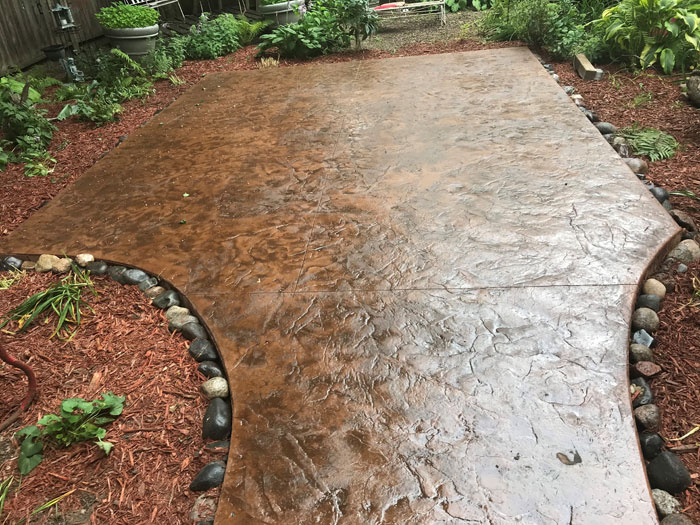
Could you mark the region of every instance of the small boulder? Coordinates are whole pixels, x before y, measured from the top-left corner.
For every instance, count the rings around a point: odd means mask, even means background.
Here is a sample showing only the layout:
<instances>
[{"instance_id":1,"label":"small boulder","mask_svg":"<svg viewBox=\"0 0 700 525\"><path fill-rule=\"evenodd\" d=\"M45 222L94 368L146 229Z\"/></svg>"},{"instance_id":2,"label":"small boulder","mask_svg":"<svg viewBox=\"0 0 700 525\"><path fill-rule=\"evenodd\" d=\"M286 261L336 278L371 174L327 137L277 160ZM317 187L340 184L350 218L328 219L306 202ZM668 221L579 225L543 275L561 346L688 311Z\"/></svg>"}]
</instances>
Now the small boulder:
<instances>
[{"instance_id":1,"label":"small boulder","mask_svg":"<svg viewBox=\"0 0 700 525\"><path fill-rule=\"evenodd\" d=\"M648 383L644 378L638 377L630 381L631 389L631 393L636 392L641 392L633 399L633 407L637 407L653 403L654 399L652 391Z\"/></svg>"},{"instance_id":2,"label":"small boulder","mask_svg":"<svg viewBox=\"0 0 700 525\"><path fill-rule=\"evenodd\" d=\"M682 514L673 514L668 516L662 520L661 525L694 525L692 520L686 516Z\"/></svg>"},{"instance_id":3,"label":"small boulder","mask_svg":"<svg viewBox=\"0 0 700 525\"><path fill-rule=\"evenodd\" d=\"M232 412L231 405L225 400L221 398L215 398L210 401L203 420L202 435L203 439L220 440L227 439L231 433L232 425Z\"/></svg>"},{"instance_id":4,"label":"small boulder","mask_svg":"<svg viewBox=\"0 0 700 525\"><path fill-rule=\"evenodd\" d=\"M149 278L149 277L146 273L139 269L130 268L123 272L122 277L125 284L132 285L137 285Z\"/></svg>"},{"instance_id":5,"label":"small boulder","mask_svg":"<svg viewBox=\"0 0 700 525\"><path fill-rule=\"evenodd\" d=\"M649 433L643 432L639 434L641 448L645 459L650 460L656 457L665 447L665 442L658 433Z\"/></svg>"},{"instance_id":6,"label":"small boulder","mask_svg":"<svg viewBox=\"0 0 700 525\"><path fill-rule=\"evenodd\" d=\"M668 191L666 189L659 186L655 186L649 190L652 194L657 200L658 202L662 203L668 200L670 196Z\"/></svg>"},{"instance_id":7,"label":"small boulder","mask_svg":"<svg viewBox=\"0 0 700 525\"><path fill-rule=\"evenodd\" d=\"M104 275L107 273L109 266L103 261L95 261L87 264L86 269L93 275Z\"/></svg>"},{"instance_id":8,"label":"small boulder","mask_svg":"<svg viewBox=\"0 0 700 525\"><path fill-rule=\"evenodd\" d=\"M121 284L125 284L123 277L124 272L128 269L122 266L109 266L107 273L111 279Z\"/></svg>"},{"instance_id":9,"label":"small boulder","mask_svg":"<svg viewBox=\"0 0 700 525\"><path fill-rule=\"evenodd\" d=\"M630 357L630 361L633 363L642 362L653 362L654 358L652 350L648 347L641 344L634 343L630 345L630 349L629 353Z\"/></svg>"},{"instance_id":10,"label":"small boulder","mask_svg":"<svg viewBox=\"0 0 700 525\"><path fill-rule=\"evenodd\" d=\"M52 271L54 264L60 259L54 255L48 254L41 254L36 263L35 270L40 273L46 273Z\"/></svg>"},{"instance_id":11,"label":"small boulder","mask_svg":"<svg viewBox=\"0 0 700 525\"><path fill-rule=\"evenodd\" d=\"M659 318L656 312L649 308L643 307L635 310L632 316L632 330L644 330L648 333L652 334L659 328Z\"/></svg>"},{"instance_id":12,"label":"small boulder","mask_svg":"<svg viewBox=\"0 0 700 525\"><path fill-rule=\"evenodd\" d=\"M227 398L229 395L229 391L228 382L222 377L213 377L201 384L201 391L208 399L219 398Z\"/></svg>"},{"instance_id":13,"label":"small boulder","mask_svg":"<svg viewBox=\"0 0 700 525\"><path fill-rule=\"evenodd\" d=\"M654 363L649 361L640 361L633 364L631 369L631 373L632 377L641 377L647 379L652 377L656 375L662 371L661 367Z\"/></svg>"},{"instance_id":14,"label":"small boulder","mask_svg":"<svg viewBox=\"0 0 700 525\"><path fill-rule=\"evenodd\" d=\"M53 263L52 267L52 271L59 274L66 273L70 271L72 267L72 260L68 258L57 258L57 260Z\"/></svg>"},{"instance_id":15,"label":"small boulder","mask_svg":"<svg viewBox=\"0 0 700 525\"><path fill-rule=\"evenodd\" d=\"M197 368L198 372L209 378L218 377L224 377L224 371L218 363L214 361L202 361Z\"/></svg>"},{"instance_id":16,"label":"small boulder","mask_svg":"<svg viewBox=\"0 0 700 525\"><path fill-rule=\"evenodd\" d=\"M644 282L643 289L643 294L651 294L659 296L662 300L665 296L666 292L666 288L663 283L657 280L652 278L653 279L648 279Z\"/></svg>"},{"instance_id":17,"label":"small boulder","mask_svg":"<svg viewBox=\"0 0 700 525\"><path fill-rule=\"evenodd\" d=\"M208 334L201 324L197 321L189 322L183 325L180 330L182 334L186 339L191 340L200 339L204 339L208 338Z\"/></svg>"},{"instance_id":18,"label":"small boulder","mask_svg":"<svg viewBox=\"0 0 700 525\"><path fill-rule=\"evenodd\" d=\"M679 226L691 232L697 231L697 228L693 218L685 212L678 210L674 210L670 212L671 216Z\"/></svg>"},{"instance_id":19,"label":"small boulder","mask_svg":"<svg viewBox=\"0 0 700 525\"><path fill-rule=\"evenodd\" d=\"M613 124L606 122L598 122L594 124L599 131L599 132L604 135L608 134L612 134L616 133L617 129Z\"/></svg>"},{"instance_id":20,"label":"small boulder","mask_svg":"<svg viewBox=\"0 0 700 525\"><path fill-rule=\"evenodd\" d=\"M675 289L675 279L671 274L667 272L662 271L654 274L652 278L662 283L665 288L667 293L673 292Z\"/></svg>"},{"instance_id":21,"label":"small boulder","mask_svg":"<svg viewBox=\"0 0 700 525\"><path fill-rule=\"evenodd\" d=\"M634 409L634 413L635 419L641 430L652 433L657 432L660 426L660 413L658 407L652 403L647 405L640 406Z\"/></svg>"},{"instance_id":22,"label":"small boulder","mask_svg":"<svg viewBox=\"0 0 700 525\"><path fill-rule=\"evenodd\" d=\"M193 358L198 362L205 361L214 361L218 359L218 355L212 343L206 339L200 339L196 339L191 343L188 351Z\"/></svg>"},{"instance_id":23,"label":"small boulder","mask_svg":"<svg viewBox=\"0 0 700 525\"><path fill-rule=\"evenodd\" d=\"M636 304L636 308L648 308L656 312L658 312L661 306L661 298L654 294L643 294L638 297Z\"/></svg>"},{"instance_id":24,"label":"small boulder","mask_svg":"<svg viewBox=\"0 0 700 525\"><path fill-rule=\"evenodd\" d=\"M173 305L166 310L165 315L166 320L170 321L176 317L184 315L189 315L191 311L187 308L182 307L177 305Z\"/></svg>"},{"instance_id":25,"label":"small boulder","mask_svg":"<svg viewBox=\"0 0 700 525\"><path fill-rule=\"evenodd\" d=\"M84 268L95 260L93 254L82 253L75 256L75 262L79 267Z\"/></svg>"},{"instance_id":26,"label":"small boulder","mask_svg":"<svg viewBox=\"0 0 700 525\"><path fill-rule=\"evenodd\" d=\"M633 158L624 158L622 159L635 174L642 174L646 175L648 171L648 164L643 159Z\"/></svg>"},{"instance_id":27,"label":"small boulder","mask_svg":"<svg viewBox=\"0 0 700 525\"><path fill-rule=\"evenodd\" d=\"M202 468L190 485L189 489L196 492L205 491L218 486L223 482L225 471L225 463L222 461L214 461Z\"/></svg>"},{"instance_id":28,"label":"small boulder","mask_svg":"<svg viewBox=\"0 0 700 525\"><path fill-rule=\"evenodd\" d=\"M639 330L633 333L632 338L633 343L645 346L652 348L656 345L656 340L644 330Z\"/></svg>"},{"instance_id":29,"label":"small boulder","mask_svg":"<svg viewBox=\"0 0 700 525\"><path fill-rule=\"evenodd\" d=\"M170 331L181 331L185 325L192 323L197 323L199 322L198 318L193 316L189 314L182 314L172 318L167 326Z\"/></svg>"},{"instance_id":30,"label":"small boulder","mask_svg":"<svg viewBox=\"0 0 700 525\"><path fill-rule=\"evenodd\" d=\"M145 280L140 282L138 285L139 290L143 292L158 285L158 279L154 277L149 277L149 278Z\"/></svg>"},{"instance_id":31,"label":"small boulder","mask_svg":"<svg viewBox=\"0 0 700 525\"><path fill-rule=\"evenodd\" d=\"M685 490L691 485L692 481L688 470L680 459L674 453L667 451L663 451L650 462L647 466L647 474L651 487L661 489L672 494L676 494Z\"/></svg>"},{"instance_id":32,"label":"small boulder","mask_svg":"<svg viewBox=\"0 0 700 525\"><path fill-rule=\"evenodd\" d=\"M660 518L664 518L672 514L680 512L682 508L681 503L674 497L666 491L659 489L653 489L652 494L655 506Z\"/></svg>"},{"instance_id":33,"label":"small boulder","mask_svg":"<svg viewBox=\"0 0 700 525\"><path fill-rule=\"evenodd\" d=\"M669 253L668 257L676 260L687 265L700 259L700 245L693 240L683 240Z\"/></svg>"},{"instance_id":34,"label":"small boulder","mask_svg":"<svg viewBox=\"0 0 700 525\"><path fill-rule=\"evenodd\" d=\"M198 522L202 521L213 520L215 516L217 507L217 498L210 495L202 494L196 499L194 504L190 513L190 520L193 522Z\"/></svg>"},{"instance_id":35,"label":"small boulder","mask_svg":"<svg viewBox=\"0 0 700 525\"><path fill-rule=\"evenodd\" d=\"M172 306L178 306L180 302L177 292L173 290L167 290L162 293L153 299L152 304L157 307L161 309L166 310Z\"/></svg>"},{"instance_id":36,"label":"small boulder","mask_svg":"<svg viewBox=\"0 0 700 525\"><path fill-rule=\"evenodd\" d=\"M163 287L159 286L154 286L150 288L149 288L144 291L144 295L149 298L153 299L161 294L166 291Z\"/></svg>"},{"instance_id":37,"label":"small boulder","mask_svg":"<svg viewBox=\"0 0 700 525\"><path fill-rule=\"evenodd\" d=\"M26 260L22 262L21 269L26 271L30 271L35 270L36 266L36 262L34 261L28 261Z\"/></svg>"}]
</instances>

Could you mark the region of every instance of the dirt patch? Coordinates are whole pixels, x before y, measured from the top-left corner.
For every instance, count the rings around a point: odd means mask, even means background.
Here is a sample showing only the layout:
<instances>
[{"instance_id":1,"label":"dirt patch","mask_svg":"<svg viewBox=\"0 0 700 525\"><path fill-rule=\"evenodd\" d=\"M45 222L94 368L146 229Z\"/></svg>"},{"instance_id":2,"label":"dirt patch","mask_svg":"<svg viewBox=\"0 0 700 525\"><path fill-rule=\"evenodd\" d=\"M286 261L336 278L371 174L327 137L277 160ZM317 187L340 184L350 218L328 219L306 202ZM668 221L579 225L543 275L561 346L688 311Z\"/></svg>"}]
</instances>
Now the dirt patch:
<instances>
[{"instance_id":1,"label":"dirt patch","mask_svg":"<svg viewBox=\"0 0 700 525\"><path fill-rule=\"evenodd\" d=\"M188 342L179 335L169 333L163 312L151 306L150 301L133 286L123 286L105 277L94 277L97 298L86 296L95 313L83 310L86 315L74 339L70 343L51 338L52 324L39 323L19 335L0 334L0 344L6 345L9 352L32 366L38 378L39 397L24 417L21 425L17 424L0 435L0 479L20 478L16 466L17 446L11 440L13 434L24 426L36 423L43 414L57 413L61 400L72 397L95 398L107 391L126 396L124 413L108 427L106 439L115 445L109 457L90 442L78 443L66 449L48 449L40 465L20 482L8 496L3 517L14 523L42 504L71 490L77 490L58 505L59 521L47 521L48 513L32 523L98 523L125 524L161 522L171 524L190 523L188 516L196 496L188 490L188 485L202 466L218 457L203 445L201 426L206 404L198 389L203 378L196 371L196 363L187 355ZM0 312L5 313L31 295L46 288L59 279L55 275L30 273L20 282L0 294ZM1 421L17 406L26 393L26 380L18 370L0 363L0 390L3 394L0 415ZM218 488L211 492L218 496Z\"/></svg>"}]
</instances>

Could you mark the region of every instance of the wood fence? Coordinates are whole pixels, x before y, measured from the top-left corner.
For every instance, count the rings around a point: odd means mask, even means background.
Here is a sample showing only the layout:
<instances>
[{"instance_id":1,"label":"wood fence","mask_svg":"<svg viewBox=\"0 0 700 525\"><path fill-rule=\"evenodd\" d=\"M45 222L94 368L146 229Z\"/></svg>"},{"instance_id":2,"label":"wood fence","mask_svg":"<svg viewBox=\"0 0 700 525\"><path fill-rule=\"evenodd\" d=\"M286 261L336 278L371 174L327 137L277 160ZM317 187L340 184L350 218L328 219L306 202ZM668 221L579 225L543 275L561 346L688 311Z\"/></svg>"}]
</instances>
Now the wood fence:
<instances>
[{"instance_id":1,"label":"wood fence","mask_svg":"<svg viewBox=\"0 0 700 525\"><path fill-rule=\"evenodd\" d=\"M110 4L109 0L48 0L0 0L0 74L14 67L24 67L43 59L42 48L54 44L68 45L74 40L81 42L100 36L102 31L94 15L101 7ZM51 10L57 3L70 8L76 25L75 29L59 30Z\"/></svg>"}]
</instances>

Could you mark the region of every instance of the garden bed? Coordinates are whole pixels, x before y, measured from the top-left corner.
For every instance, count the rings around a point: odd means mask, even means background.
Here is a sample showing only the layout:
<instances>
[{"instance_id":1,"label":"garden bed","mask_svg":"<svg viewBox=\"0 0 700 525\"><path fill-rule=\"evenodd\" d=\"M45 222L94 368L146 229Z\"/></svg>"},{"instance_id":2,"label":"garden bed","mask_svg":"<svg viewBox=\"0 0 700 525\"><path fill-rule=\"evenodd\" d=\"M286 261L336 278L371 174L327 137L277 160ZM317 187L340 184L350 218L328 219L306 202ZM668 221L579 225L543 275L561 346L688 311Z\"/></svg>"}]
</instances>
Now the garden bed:
<instances>
[{"instance_id":1,"label":"garden bed","mask_svg":"<svg viewBox=\"0 0 700 525\"><path fill-rule=\"evenodd\" d=\"M115 444L109 457L90 441L79 443L65 449L48 449L41 464L21 480L21 487L14 484L6 502L3 517L14 523L42 504L75 489L53 512L62 515L66 523L190 523L189 515L196 496L187 488L195 475L208 462L223 457L225 451L206 448L200 432L207 400L198 392L202 378L187 351L189 343L178 333L169 333L163 311L151 306L150 300L135 287L118 284L107 277L92 277L99 296L83 293L94 313L83 307L84 318L74 338L69 343L51 337L54 325L39 323L17 335L0 334L0 342L14 355L33 367L39 383L39 396L19 423L0 434L0 479L20 478L16 464L17 447L12 442L12 435L24 426L36 423L43 414L56 413L62 399L77 397L93 400L108 391L126 397L123 413L107 428L106 440ZM7 312L31 295L58 281L61 276L28 272L20 281L0 293L0 312ZM0 407L1 421L19 404L26 392L26 382L21 372L2 364L0 372L4 403ZM218 497L218 488L207 493ZM38 523L52 512L46 511Z\"/></svg>"}]
</instances>

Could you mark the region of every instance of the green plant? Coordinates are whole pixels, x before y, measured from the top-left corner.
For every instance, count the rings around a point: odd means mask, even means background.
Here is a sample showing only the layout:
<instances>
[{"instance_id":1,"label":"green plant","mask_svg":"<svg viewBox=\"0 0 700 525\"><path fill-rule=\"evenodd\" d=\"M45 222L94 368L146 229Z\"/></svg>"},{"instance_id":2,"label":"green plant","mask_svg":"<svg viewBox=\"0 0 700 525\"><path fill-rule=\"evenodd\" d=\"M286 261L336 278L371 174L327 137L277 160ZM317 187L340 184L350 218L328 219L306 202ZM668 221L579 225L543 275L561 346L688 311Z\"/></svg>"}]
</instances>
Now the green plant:
<instances>
[{"instance_id":1,"label":"green plant","mask_svg":"<svg viewBox=\"0 0 700 525\"><path fill-rule=\"evenodd\" d=\"M10 476L9 478L0 482L0 518L2 515L4 508L5 501L10 487L14 480L14 476Z\"/></svg>"},{"instance_id":2,"label":"green plant","mask_svg":"<svg viewBox=\"0 0 700 525\"><path fill-rule=\"evenodd\" d=\"M468 0L445 0L445 4L446 8L453 12L456 12L460 10L466 9L468 5Z\"/></svg>"},{"instance_id":3,"label":"green plant","mask_svg":"<svg viewBox=\"0 0 700 525\"><path fill-rule=\"evenodd\" d=\"M486 10L490 8L491 6L491 0L471 0L472 6L475 10L480 11Z\"/></svg>"},{"instance_id":4,"label":"green plant","mask_svg":"<svg viewBox=\"0 0 700 525\"><path fill-rule=\"evenodd\" d=\"M265 28L272 24L272 21L265 20L263 21L258 21L251 23L245 16L241 15L237 20L237 29L238 39L241 45L244 46L251 44L256 37L260 35Z\"/></svg>"},{"instance_id":5,"label":"green plant","mask_svg":"<svg viewBox=\"0 0 700 525\"><path fill-rule=\"evenodd\" d=\"M103 440L106 434L106 430L103 426L115 420L123 411L124 397L108 392L102 395L102 399L87 401L81 398L66 399L61 402L59 414L48 414L41 418L37 424L26 427L15 434L16 437L24 437L21 443L18 464L19 471L24 475L29 474L43 459L44 445L48 442L64 448L74 443L89 440L96 439L95 444L108 455L112 451L113 444Z\"/></svg>"},{"instance_id":6,"label":"green plant","mask_svg":"<svg viewBox=\"0 0 700 525\"><path fill-rule=\"evenodd\" d=\"M618 4L604 11L601 18L597 23L604 31L606 41L611 45L616 47L616 53L633 57L638 61L642 68L647 68L658 62L665 73L670 74L676 66L680 66L684 72L687 66L697 64L700 51L700 19L697 13L700 6L692 0L621 0Z\"/></svg>"},{"instance_id":7,"label":"green plant","mask_svg":"<svg viewBox=\"0 0 700 525\"><path fill-rule=\"evenodd\" d=\"M694 192L690 190L686 189L680 189L682 190L678 190L669 192L670 195L677 196L681 196L686 197L692 199L696 201L700 201L700 196L699 196Z\"/></svg>"},{"instance_id":8,"label":"green plant","mask_svg":"<svg viewBox=\"0 0 700 525\"><path fill-rule=\"evenodd\" d=\"M342 29L355 39L355 48L359 50L362 42L377 31L378 17L377 13L370 9L367 0L344 0L343 2L333 2L333 11ZM465 2L467 0L460 0Z\"/></svg>"},{"instance_id":9,"label":"green plant","mask_svg":"<svg viewBox=\"0 0 700 525\"><path fill-rule=\"evenodd\" d=\"M8 272L6 276L0 277L0 290L6 290L19 282L26 276L26 272L22 270L13 270Z\"/></svg>"},{"instance_id":10,"label":"green plant","mask_svg":"<svg viewBox=\"0 0 700 525\"><path fill-rule=\"evenodd\" d=\"M160 38L157 40L155 50L142 58L139 64L148 75L158 78L168 78L168 74L181 66L185 58L185 39L181 37L173 37L169 38Z\"/></svg>"},{"instance_id":11,"label":"green plant","mask_svg":"<svg viewBox=\"0 0 700 525\"><path fill-rule=\"evenodd\" d=\"M241 47L238 34L239 22L232 14L223 14L211 20L206 13L201 15L199 23L191 28L189 33L185 38L184 44L185 56L189 59L213 59L231 53Z\"/></svg>"},{"instance_id":12,"label":"green plant","mask_svg":"<svg viewBox=\"0 0 700 525\"><path fill-rule=\"evenodd\" d=\"M617 135L625 139L635 154L647 156L652 161L661 160L671 158L674 154L679 145L675 138L669 134L654 128L644 128L635 126L618 130Z\"/></svg>"},{"instance_id":13,"label":"green plant","mask_svg":"<svg viewBox=\"0 0 700 525\"><path fill-rule=\"evenodd\" d=\"M44 313L53 312L57 317L55 330L50 337L56 336L63 340L70 340L76 333L81 320L81 307L86 306L92 310L82 298L83 289L88 289L93 295L97 295L89 275L73 265L71 273L56 284L41 292L34 294L4 316L4 320L0 324L0 330L6 327L11 321L16 321L18 325L17 333L25 330ZM68 330L67 324L76 325L72 332Z\"/></svg>"},{"instance_id":14,"label":"green plant","mask_svg":"<svg viewBox=\"0 0 700 525\"><path fill-rule=\"evenodd\" d=\"M136 28L146 27L154 25L158 22L160 14L155 9L145 6L122 4L115 4L108 7L104 7L95 15L102 28L109 29Z\"/></svg>"}]
</instances>

